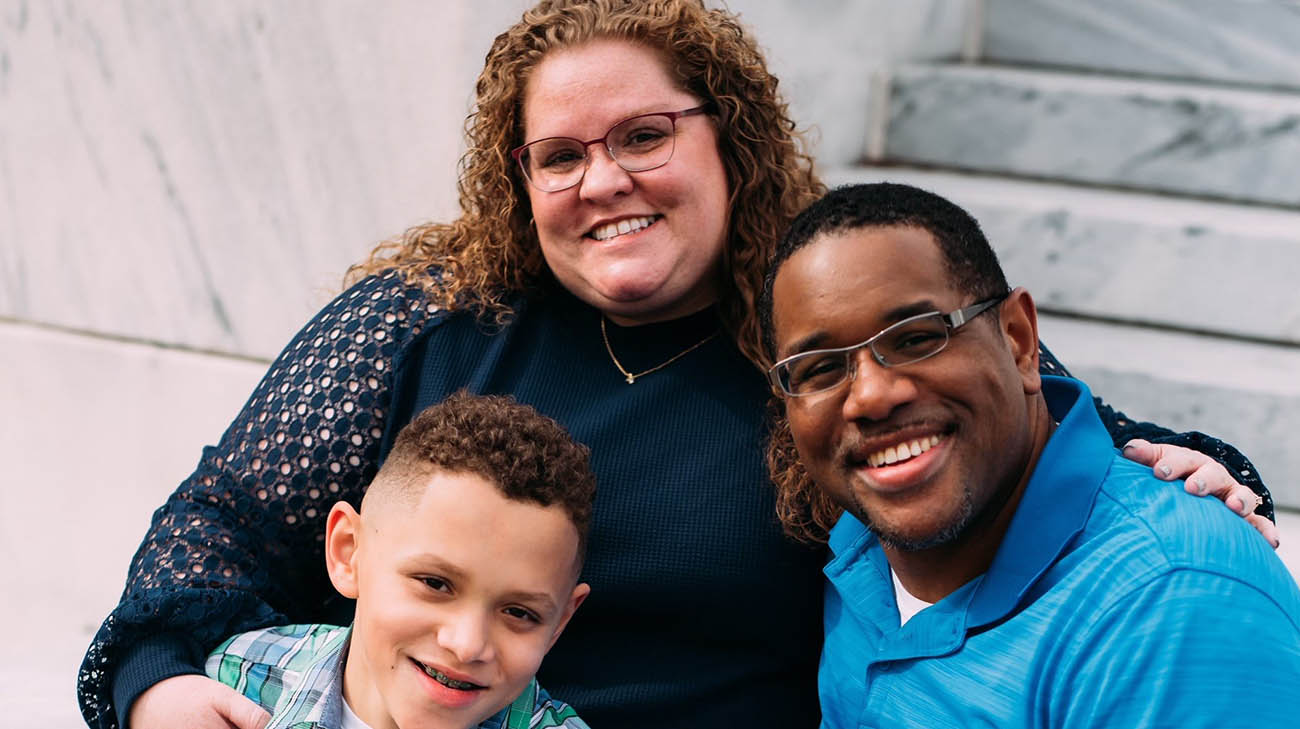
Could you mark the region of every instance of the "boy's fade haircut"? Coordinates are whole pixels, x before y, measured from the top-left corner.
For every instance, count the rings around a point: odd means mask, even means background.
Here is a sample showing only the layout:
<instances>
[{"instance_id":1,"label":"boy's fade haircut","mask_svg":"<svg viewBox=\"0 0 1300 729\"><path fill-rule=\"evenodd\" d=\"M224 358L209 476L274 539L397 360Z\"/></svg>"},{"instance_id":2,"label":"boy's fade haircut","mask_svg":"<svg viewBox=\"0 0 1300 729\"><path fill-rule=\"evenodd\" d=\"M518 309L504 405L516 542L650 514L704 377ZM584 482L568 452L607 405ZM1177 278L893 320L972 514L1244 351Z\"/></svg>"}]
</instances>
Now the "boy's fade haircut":
<instances>
[{"instance_id":1,"label":"boy's fade haircut","mask_svg":"<svg viewBox=\"0 0 1300 729\"><path fill-rule=\"evenodd\" d=\"M545 506L560 505L576 529L579 537L578 559L582 563L595 493L595 478L589 466L590 449L574 440L560 424L506 395L472 395L460 391L422 411L400 431L389 454L366 494L386 497L416 494L427 482L426 477L433 472L472 473L491 481L507 499Z\"/></svg>"}]
</instances>

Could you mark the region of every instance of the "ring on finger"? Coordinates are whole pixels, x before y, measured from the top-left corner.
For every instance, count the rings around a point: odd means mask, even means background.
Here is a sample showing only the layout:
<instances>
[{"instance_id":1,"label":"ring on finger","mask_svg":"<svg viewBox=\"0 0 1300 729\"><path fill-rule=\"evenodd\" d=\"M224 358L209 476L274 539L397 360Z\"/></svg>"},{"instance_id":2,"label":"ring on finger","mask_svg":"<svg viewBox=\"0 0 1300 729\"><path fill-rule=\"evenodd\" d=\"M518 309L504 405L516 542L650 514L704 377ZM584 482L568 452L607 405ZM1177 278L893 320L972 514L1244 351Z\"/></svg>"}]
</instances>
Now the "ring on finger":
<instances>
[{"instance_id":1,"label":"ring on finger","mask_svg":"<svg viewBox=\"0 0 1300 729\"><path fill-rule=\"evenodd\" d=\"M1263 496L1252 491L1251 495L1253 498L1253 505L1248 505L1248 513L1254 513L1264 502Z\"/></svg>"}]
</instances>

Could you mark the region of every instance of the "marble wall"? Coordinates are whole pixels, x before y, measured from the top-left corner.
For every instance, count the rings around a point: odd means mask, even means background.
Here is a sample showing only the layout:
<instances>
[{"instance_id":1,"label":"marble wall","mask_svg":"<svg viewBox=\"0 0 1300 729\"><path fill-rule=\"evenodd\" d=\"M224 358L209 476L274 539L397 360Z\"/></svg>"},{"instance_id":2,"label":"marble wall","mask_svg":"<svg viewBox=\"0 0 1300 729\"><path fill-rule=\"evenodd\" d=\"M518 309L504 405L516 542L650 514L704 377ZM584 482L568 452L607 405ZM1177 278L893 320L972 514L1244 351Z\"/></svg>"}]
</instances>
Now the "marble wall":
<instances>
[{"instance_id":1,"label":"marble wall","mask_svg":"<svg viewBox=\"0 0 1300 729\"><path fill-rule=\"evenodd\" d=\"M1161 82L989 67L915 66L898 68L893 75L885 157L893 162L944 166L978 171L1285 206L1300 206L1300 169L1292 162L1300 156L1300 93L1216 88L1201 84Z\"/></svg>"},{"instance_id":2,"label":"marble wall","mask_svg":"<svg viewBox=\"0 0 1300 729\"><path fill-rule=\"evenodd\" d=\"M381 239L429 216L446 216L453 208L457 141L472 78L491 31L513 12L508 3L498 3L494 15L469 2L394 2L381 14L362 4L338 3L319 13L315 5L244 2L6 3L0 88L0 239L0 313L11 318L255 357L269 358L330 291L337 291L343 270Z\"/></svg>"},{"instance_id":3,"label":"marble wall","mask_svg":"<svg viewBox=\"0 0 1300 729\"><path fill-rule=\"evenodd\" d=\"M1030 0L987 0L983 58L1000 64L1056 66L1254 86L1300 88L1300 3L1291 0Z\"/></svg>"}]
</instances>

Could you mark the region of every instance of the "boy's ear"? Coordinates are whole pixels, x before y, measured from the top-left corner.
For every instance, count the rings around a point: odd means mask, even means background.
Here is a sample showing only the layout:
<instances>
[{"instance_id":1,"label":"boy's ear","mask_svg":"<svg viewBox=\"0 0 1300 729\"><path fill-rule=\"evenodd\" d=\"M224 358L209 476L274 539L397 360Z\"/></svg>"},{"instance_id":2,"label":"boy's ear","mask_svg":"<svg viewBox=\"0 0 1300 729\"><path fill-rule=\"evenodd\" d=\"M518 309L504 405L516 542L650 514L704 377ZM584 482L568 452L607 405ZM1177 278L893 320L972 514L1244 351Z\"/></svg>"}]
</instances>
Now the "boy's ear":
<instances>
[{"instance_id":1,"label":"boy's ear","mask_svg":"<svg viewBox=\"0 0 1300 729\"><path fill-rule=\"evenodd\" d=\"M358 550L361 531L361 516L351 505L344 501L340 501L333 506L327 518L325 541L325 552L328 574L336 590L346 598L356 599L358 594Z\"/></svg>"},{"instance_id":2,"label":"boy's ear","mask_svg":"<svg viewBox=\"0 0 1300 729\"><path fill-rule=\"evenodd\" d=\"M578 583L573 589L560 620L547 646L548 652L558 639L569 621L578 608L590 593L590 586L586 583Z\"/></svg>"},{"instance_id":3,"label":"boy's ear","mask_svg":"<svg viewBox=\"0 0 1300 729\"><path fill-rule=\"evenodd\" d=\"M1014 359L1023 384L1025 395L1035 394L1041 390L1041 380L1039 370L1039 349L1036 307L1029 292L1024 287L1016 287L1000 306L999 317L1002 334Z\"/></svg>"}]
</instances>

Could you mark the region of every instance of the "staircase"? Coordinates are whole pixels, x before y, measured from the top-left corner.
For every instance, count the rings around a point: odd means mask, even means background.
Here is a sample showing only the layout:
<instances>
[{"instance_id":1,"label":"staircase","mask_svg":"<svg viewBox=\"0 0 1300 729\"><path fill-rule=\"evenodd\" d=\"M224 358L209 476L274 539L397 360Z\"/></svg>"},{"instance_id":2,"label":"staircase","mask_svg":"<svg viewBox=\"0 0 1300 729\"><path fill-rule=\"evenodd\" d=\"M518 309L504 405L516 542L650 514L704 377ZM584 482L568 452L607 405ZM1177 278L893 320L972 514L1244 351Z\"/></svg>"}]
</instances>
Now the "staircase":
<instances>
[{"instance_id":1,"label":"staircase","mask_svg":"<svg viewBox=\"0 0 1300 729\"><path fill-rule=\"evenodd\" d=\"M997 249L1012 283L1026 285L1040 304L1042 339L1075 374L1132 417L1157 421L1174 429L1201 429L1236 444L1253 459L1281 508L1300 509L1300 252L1300 2L1291 0L985 0L974 3L975 23L961 58L890 67L874 77L862 162L826 171L831 184L885 180L911 183L945 195L974 213Z\"/></svg>"}]
</instances>

